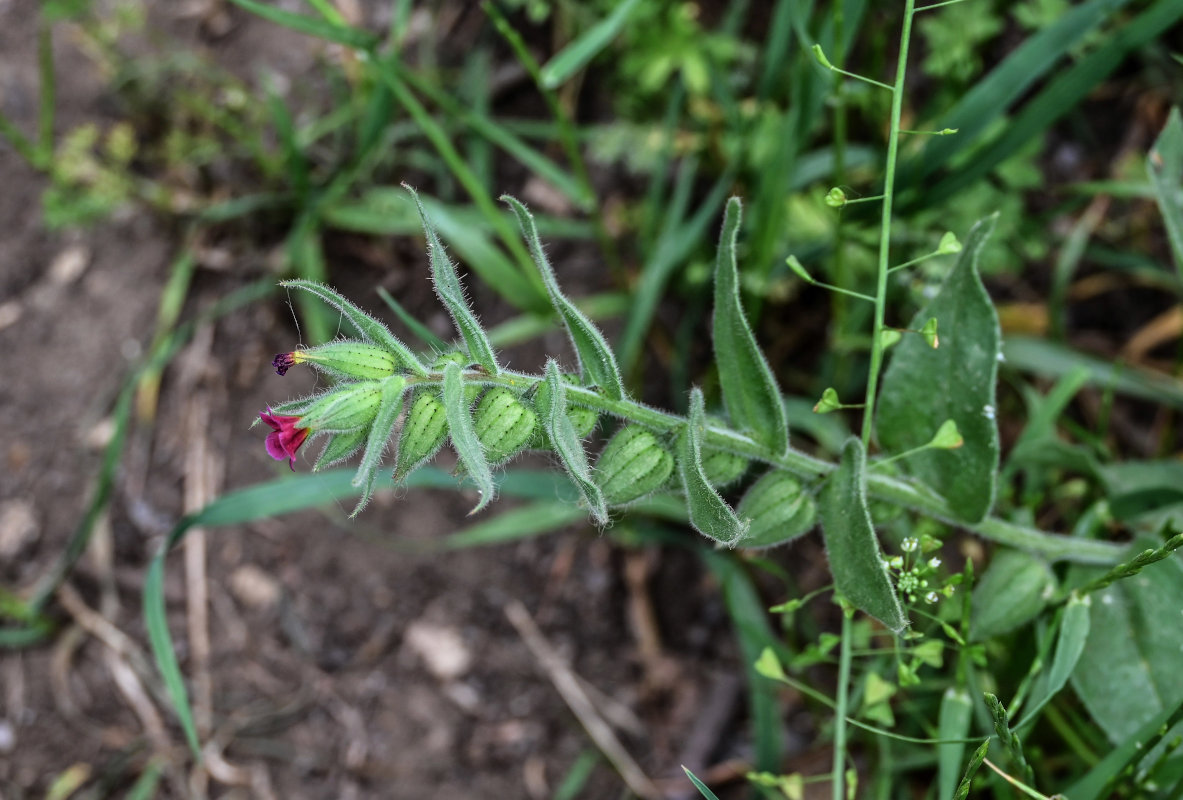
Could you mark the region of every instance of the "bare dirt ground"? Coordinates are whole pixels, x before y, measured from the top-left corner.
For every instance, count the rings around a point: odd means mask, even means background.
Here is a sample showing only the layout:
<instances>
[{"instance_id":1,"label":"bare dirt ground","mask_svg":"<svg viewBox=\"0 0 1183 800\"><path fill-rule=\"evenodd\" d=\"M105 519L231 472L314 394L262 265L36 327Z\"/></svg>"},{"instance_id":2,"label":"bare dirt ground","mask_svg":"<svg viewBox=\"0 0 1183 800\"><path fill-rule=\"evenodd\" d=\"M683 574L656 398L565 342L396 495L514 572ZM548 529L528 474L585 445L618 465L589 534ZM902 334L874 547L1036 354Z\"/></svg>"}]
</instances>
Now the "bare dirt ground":
<instances>
[{"instance_id":1,"label":"bare dirt ground","mask_svg":"<svg viewBox=\"0 0 1183 800\"><path fill-rule=\"evenodd\" d=\"M183 514L221 493L280 475L250 423L265 405L312 386L311 376L276 377L267 364L274 353L292 348L297 336L284 296L276 294L202 328L165 373L153 426L139 419L117 476L114 497L83 560L50 604L59 628L46 644L0 652L0 798L42 797L61 776L84 779L78 797L121 796L150 761L165 765L161 796L312 798L548 797L580 757L597 752L505 610L519 603L573 672L624 709L617 734L650 777L680 785L678 763L727 757L726 744L744 739L734 720L743 704L734 648L718 595L691 555L681 551L625 552L582 523L540 540L427 557L408 555L398 544L438 537L464 524L471 498L454 492L422 490L381 494L358 525L342 524L345 508L208 531L171 558L166 580L170 623L208 747L204 767L193 768L151 662L140 607L144 572L164 533ZM110 430L112 399L153 336L159 296L184 232L153 215L126 212L88 230L48 232L38 210L46 180L0 143L0 401L6 433L0 446L0 586L24 593L57 558L84 511ZM198 19L170 19L171 34L208 50L246 76L261 62L297 81L316 65L307 41L235 13L233 31L214 39L202 38ZM26 131L36 127L36 2L0 0L0 103ZM113 100L108 85L66 35L56 40L61 132L85 121L110 123ZM229 264L199 263L185 317L269 270L273 255L233 244ZM425 259L352 273L331 261L333 281L350 287L409 286L426 298ZM619 797L621 781L599 756L584 797ZM660 595L678 597L677 603L651 604Z\"/></svg>"}]
</instances>

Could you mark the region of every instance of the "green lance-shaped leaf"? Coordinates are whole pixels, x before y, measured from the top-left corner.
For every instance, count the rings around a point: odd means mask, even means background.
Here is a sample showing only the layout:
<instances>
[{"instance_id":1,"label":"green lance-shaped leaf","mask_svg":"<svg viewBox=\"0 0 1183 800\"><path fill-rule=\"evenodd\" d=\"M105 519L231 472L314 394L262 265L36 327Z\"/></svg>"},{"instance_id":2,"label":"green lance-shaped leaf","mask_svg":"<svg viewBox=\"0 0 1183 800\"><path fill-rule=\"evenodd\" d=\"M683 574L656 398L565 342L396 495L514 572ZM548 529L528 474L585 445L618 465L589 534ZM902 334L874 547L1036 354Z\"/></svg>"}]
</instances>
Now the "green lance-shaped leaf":
<instances>
[{"instance_id":1,"label":"green lance-shaped leaf","mask_svg":"<svg viewBox=\"0 0 1183 800\"><path fill-rule=\"evenodd\" d=\"M577 308L561 291L540 240L533 217L523 204L507 194L501 197L515 213L553 305L566 328L579 360L581 373L612 399L621 400L625 394L623 380L614 355L603 334L586 315Z\"/></svg>"},{"instance_id":2,"label":"green lance-shaped leaf","mask_svg":"<svg viewBox=\"0 0 1183 800\"><path fill-rule=\"evenodd\" d=\"M687 509L691 525L702 534L731 548L746 536L748 528L747 520L741 520L711 485L703 468L702 443L706 426L705 403L701 390L696 387L691 390L688 422L681 430L678 441L677 464L680 480L686 496Z\"/></svg>"},{"instance_id":3,"label":"green lance-shaped leaf","mask_svg":"<svg viewBox=\"0 0 1183 800\"><path fill-rule=\"evenodd\" d=\"M556 453L587 505L590 513L598 525L606 525L608 520L607 510L603 494L593 479L582 443L567 412L566 387L556 362L552 359L547 362L544 379L538 386L535 402L543 429Z\"/></svg>"},{"instance_id":4,"label":"green lance-shaped leaf","mask_svg":"<svg viewBox=\"0 0 1183 800\"><path fill-rule=\"evenodd\" d=\"M403 398L407 385L407 379L401 375L396 375L382 381L381 399L377 413L370 427L362 457L357 471L352 481L353 486L364 487L362 498L352 513L354 517L363 509L369 498L375 482L376 471L403 406Z\"/></svg>"},{"instance_id":5,"label":"green lance-shaped leaf","mask_svg":"<svg viewBox=\"0 0 1183 800\"><path fill-rule=\"evenodd\" d=\"M672 474L674 461L671 454L653 432L639 425L627 425L614 435L601 452L596 464L595 478L602 491L607 505L622 505L642 498L661 488Z\"/></svg>"},{"instance_id":6,"label":"green lance-shaped leaf","mask_svg":"<svg viewBox=\"0 0 1183 800\"><path fill-rule=\"evenodd\" d=\"M995 555L984 575L973 591L970 636L972 641L978 641L1013 630L1035 618L1045 606L1055 586L1055 578L1047 564L1028 554L1015 550L1000 550Z\"/></svg>"},{"instance_id":7,"label":"green lance-shaped leaf","mask_svg":"<svg viewBox=\"0 0 1183 800\"><path fill-rule=\"evenodd\" d=\"M728 202L716 262L713 324L712 332L722 394L728 413L736 425L775 453L782 453L788 448L789 432L781 396L772 372L757 344L741 305L740 284L736 262L736 239L742 216L740 199L732 197Z\"/></svg>"},{"instance_id":8,"label":"green lance-shaped leaf","mask_svg":"<svg viewBox=\"0 0 1183 800\"><path fill-rule=\"evenodd\" d=\"M409 192L418 208L428 245L428 252L434 287L441 301L445 305L464 341L471 358L493 375L499 371L494 352L487 335L476 316L470 308L454 264L450 260L415 190L406 184L402 185Z\"/></svg>"},{"instance_id":9,"label":"green lance-shaped leaf","mask_svg":"<svg viewBox=\"0 0 1183 800\"><path fill-rule=\"evenodd\" d=\"M460 365L451 361L444 367L443 390L443 402L451 440L462 465L477 488L480 498L470 514L478 513L493 499L495 488L492 473L482 445L476 432L471 409L471 401L467 395Z\"/></svg>"},{"instance_id":10,"label":"green lance-shaped leaf","mask_svg":"<svg viewBox=\"0 0 1183 800\"><path fill-rule=\"evenodd\" d=\"M427 370L412 351L380 322L354 305L344 297L329 287L304 279L294 279L280 282L280 286L296 288L309 292L336 309L368 340L390 351L396 358L397 363L402 365L419 375L427 375Z\"/></svg>"},{"instance_id":11,"label":"green lance-shaped leaf","mask_svg":"<svg viewBox=\"0 0 1183 800\"><path fill-rule=\"evenodd\" d=\"M502 387L493 387L484 394L473 413L474 425L488 461L495 466L516 455L527 446L537 426L537 417L534 411L522 403L516 394Z\"/></svg>"},{"instance_id":12,"label":"green lance-shaped leaf","mask_svg":"<svg viewBox=\"0 0 1183 800\"><path fill-rule=\"evenodd\" d=\"M995 391L1000 348L1000 333L996 313L978 275L978 259L998 217L994 215L983 220L973 227L957 262L932 301L915 316L909 328L919 329L934 317L942 333L941 346L932 350L921 336L906 336L895 348L883 381L876 422L879 441L888 452L903 452L926 444L931 433L947 420L953 420L965 443L958 449L924 451L911 456L904 467L943 496L959 520L975 524L984 518L993 504L999 455L999 439L995 416Z\"/></svg>"},{"instance_id":13,"label":"green lance-shaped leaf","mask_svg":"<svg viewBox=\"0 0 1183 800\"><path fill-rule=\"evenodd\" d=\"M908 624L881 554L867 506L865 479L866 455L860 439L851 438L844 445L839 466L829 477L820 494L819 511L830 564L837 591L858 608L878 619L897 634Z\"/></svg>"},{"instance_id":14,"label":"green lance-shaped leaf","mask_svg":"<svg viewBox=\"0 0 1183 800\"><path fill-rule=\"evenodd\" d=\"M1147 160L1147 166L1158 204L1164 220L1179 275L1183 279L1183 192L1180 188L1183 183L1183 120L1179 108L1175 107L1170 112L1166 125L1152 147Z\"/></svg>"},{"instance_id":15,"label":"green lance-shaped leaf","mask_svg":"<svg viewBox=\"0 0 1183 800\"><path fill-rule=\"evenodd\" d=\"M750 487L735 510L740 518L750 520L749 534L742 543L744 547L763 547L786 543L802 535L812 528L816 520L816 503L810 495L792 475L780 470L771 470Z\"/></svg>"},{"instance_id":16,"label":"green lance-shaped leaf","mask_svg":"<svg viewBox=\"0 0 1183 800\"><path fill-rule=\"evenodd\" d=\"M436 455L446 439L448 427L446 412L436 387L428 387L417 391L412 400L400 434L394 477L395 483L400 483L413 471Z\"/></svg>"},{"instance_id":17,"label":"green lance-shaped leaf","mask_svg":"<svg viewBox=\"0 0 1183 800\"><path fill-rule=\"evenodd\" d=\"M938 737L943 740L965 739L968 734L972 718L972 704L969 694L960 686L951 686L945 690L940 706L938 720ZM943 800L953 797L962 773L962 763L966 746L965 742L946 742L937 746L938 769L938 788L937 797Z\"/></svg>"}]
</instances>

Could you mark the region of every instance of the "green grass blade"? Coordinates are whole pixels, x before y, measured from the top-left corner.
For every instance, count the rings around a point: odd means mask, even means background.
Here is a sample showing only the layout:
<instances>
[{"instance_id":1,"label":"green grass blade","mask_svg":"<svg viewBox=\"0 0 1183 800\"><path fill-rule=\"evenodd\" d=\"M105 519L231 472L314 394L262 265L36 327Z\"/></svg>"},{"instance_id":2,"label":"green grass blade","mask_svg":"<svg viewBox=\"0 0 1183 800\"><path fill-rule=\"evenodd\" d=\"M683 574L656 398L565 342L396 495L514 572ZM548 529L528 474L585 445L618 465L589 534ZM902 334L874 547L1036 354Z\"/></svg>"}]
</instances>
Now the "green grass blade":
<instances>
[{"instance_id":1,"label":"green grass blade","mask_svg":"<svg viewBox=\"0 0 1183 800\"><path fill-rule=\"evenodd\" d=\"M1047 377L1059 378L1079 369L1087 370L1090 384L1102 389L1111 388L1120 393L1144 399L1179 410L1183 410L1183 381L1133 365L1125 365L1079 352L1069 347L1041 339L1012 335L1004 339L1002 350L1007 366Z\"/></svg>"},{"instance_id":2,"label":"green grass blade","mask_svg":"<svg viewBox=\"0 0 1183 800\"><path fill-rule=\"evenodd\" d=\"M452 318L465 343L469 356L491 374L497 374L499 369L494 351L483 327L470 307L455 266L448 256L427 213L414 189L404 183L404 187L410 193L418 209L427 241L433 287Z\"/></svg>"},{"instance_id":3,"label":"green grass blade","mask_svg":"<svg viewBox=\"0 0 1183 800\"><path fill-rule=\"evenodd\" d=\"M967 737L972 717L972 705L969 695L964 689L957 687L950 687L943 693L938 718L938 738L948 740L961 740ZM951 800L960 781L965 747L965 742L958 741L937 745L938 771L938 800Z\"/></svg>"},{"instance_id":4,"label":"green grass blade","mask_svg":"<svg viewBox=\"0 0 1183 800\"><path fill-rule=\"evenodd\" d=\"M570 43L550 60L540 71L540 82L546 89L554 89L566 82L569 78L581 69L606 47L620 32L640 0L622 0L610 14Z\"/></svg>"},{"instance_id":5,"label":"green grass blade","mask_svg":"<svg viewBox=\"0 0 1183 800\"><path fill-rule=\"evenodd\" d=\"M721 585L728 614L731 619L742 656L748 688L749 711L757 771L774 771L780 767L782 751L781 720L776 684L757 672L756 664L765 648L783 653L784 647L770 627L765 604L741 561L728 554L699 548L700 554L708 568Z\"/></svg>"},{"instance_id":6,"label":"green grass blade","mask_svg":"<svg viewBox=\"0 0 1183 800\"><path fill-rule=\"evenodd\" d=\"M1027 102L1021 112L1007 122L1004 133L953 175L923 190L924 203L930 206L938 206L990 172L1074 108L1098 85L1108 78L1129 54L1142 48L1183 17L1183 6L1176 0L1160 0L1146 11L1106 38L1102 44L1048 83L1038 94ZM931 137L935 139L954 139L958 137Z\"/></svg>"},{"instance_id":7,"label":"green grass blade","mask_svg":"<svg viewBox=\"0 0 1183 800\"><path fill-rule=\"evenodd\" d=\"M581 370L585 370L592 383L597 386L610 398L620 400L625 396L623 381L614 355L603 334L562 292L542 245L532 216L525 206L512 197L506 195L500 198L509 205L517 216L523 233L552 303L567 331L579 359Z\"/></svg>"},{"instance_id":8,"label":"green grass blade","mask_svg":"<svg viewBox=\"0 0 1183 800\"><path fill-rule=\"evenodd\" d=\"M683 264L705 232L718 207L724 200L733 177L729 172L718 179L693 216L684 222L672 220L664 226L652 255L648 258L636 287L634 299L618 348L620 367L625 374L631 374L641 356L643 345L665 287L676 269ZM693 178L693 170L682 172L691 178L685 182L688 190ZM671 202L671 209L677 206L677 202Z\"/></svg>"},{"instance_id":9,"label":"green grass blade","mask_svg":"<svg viewBox=\"0 0 1183 800\"><path fill-rule=\"evenodd\" d=\"M400 66L400 77L456 120L521 163L530 172L541 178L558 190L582 211L592 210L595 200L580 181L496 120L489 116L467 108L414 71L405 69Z\"/></svg>"},{"instance_id":10,"label":"green grass blade","mask_svg":"<svg viewBox=\"0 0 1183 800\"><path fill-rule=\"evenodd\" d=\"M548 533L584 519L586 515L585 511L567 501L540 501L501 513L493 519L470 526L447 536L438 545L439 549L456 550L493 545Z\"/></svg>"},{"instance_id":11,"label":"green grass blade","mask_svg":"<svg viewBox=\"0 0 1183 800\"><path fill-rule=\"evenodd\" d=\"M712 322L712 335L720 384L725 405L731 419L739 428L776 453L783 453L789 444L789 430L781 396L771 369L757 343L742 306L740 295L740 283L736 260L736 240L742 217L740 199L732 197L727 203L715 267L714 312Z\"/></svg>"},{"instance_id":12,"label":"green grass blade","mask_svg":"<svg viewBox=\"0 0 1183 800\"><path fill-rule=\"evenodd\" d=\"M1129 0L1090 0L1068 10L1055 21L1026 40L994 69L967 92L953 108L943 115L936 129L951 128L959 130L958 135L928 137L925 148L915 160L902 166L897 179L899 185L906 186L922 180L950 161L956 154L973 143L986 131L1066 54L1090 32L1121 7L1127 4Z\"/></svg>"},{"instance_id":13,"label":"green grass blade","mask_svg":"<svg viewBox=\"0 0 1183 800\"><path fill-rule=\"evenodd\" d=\"M545 308L547 300L541 286L533 280L529 254L516 235L512 227L502 214L480 180L453 145L447 132L428 112L405 84L389 69L380 69L378 78L386 82L396 98L435 148L454 177L459 181L517 263L520 274L525 277L530 290L514 303L520 307L527 306L537 309Z\"/></svg>"},{"instance_id":14,"label":"green grass blade","mask_svg":"<svg viewBox=\"0 0 1183 800\"><path fill-rule=\"evenodd\" d=\"M705 800L719 800L718 796L711 791L702 781L683 765L682 768L687 777Z\"/></svg>"},{"instance_id":15,"label":"green grass blade","mask_svg":"<svg viewBox=\"0 0 1183 800\"><path fill-rule=\"evenodd\" d=\"M324 40L363 50L372 48L379 41L373 34L351 27L331 23L324 20L291 12L254 0L230 0L236 5L262 18L286 28Z\"/></svg>"},{"instance_id":16,"label":"green grass blade","mask_svg":"<svg viewBox=\"0 0 1183 800\"><path fill-rule=\"evenodd\" d=\"M200 759L201 748L184 680L177 661L170 631L168 627L164 596L164 561L169 546L167 542L157 553L150 565L145 579L143 591L143 613L152 652L188 744L195 758Z\"/></svg>"},{"instance_id":17,"label":"green grass blade","mask_svg":"<svg viewBox=\"0 0 1183 800\"><path fill-rule=\"evenodd\" d=\"M448 344L441 339L409 312L385 288L378 286L377 292L381 298L403 323L428 347L438 352L443 352L449 349Z\"/></svg>"},{"instance_id":18,"label":"green grass blade","mask_svg":"<svg viewBox=\"0 0 1183 800\"><path fill-rule=\"evenodd\" d=\"M1180 278L1183 279L1183 194L1179 188L1183 183L1183 118L1178 107L1173 107L1166 125L1154 144L1149 155L1147 166L1155 191L1157 201L1165 223Z\"/></svg>"}]
</instances>

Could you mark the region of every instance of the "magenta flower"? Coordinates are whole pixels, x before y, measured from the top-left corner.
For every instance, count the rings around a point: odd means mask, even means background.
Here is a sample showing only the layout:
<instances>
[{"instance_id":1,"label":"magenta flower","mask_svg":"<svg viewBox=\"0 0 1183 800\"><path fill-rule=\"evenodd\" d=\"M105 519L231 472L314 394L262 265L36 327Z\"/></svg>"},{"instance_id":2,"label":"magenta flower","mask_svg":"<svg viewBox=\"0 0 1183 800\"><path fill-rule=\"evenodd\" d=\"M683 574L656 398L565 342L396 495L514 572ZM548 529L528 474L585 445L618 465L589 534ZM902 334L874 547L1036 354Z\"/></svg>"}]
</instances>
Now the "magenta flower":
<instances>
[{"instance_id":1,"label":"magenta flower","mask_svg":"<svg viewBox=\"0 0 1183 800\"><path fill-rule=\"evenodd\" d=\"M289 460L289 466L294 472L294 464L297 452L310 433L310 429L296 426L302 417L274 414L268 406L268 411L260 414L260 419L272 428L273 432L267 435L265 443L268 454L276 460Z\"/></svg>"}]
</instances>

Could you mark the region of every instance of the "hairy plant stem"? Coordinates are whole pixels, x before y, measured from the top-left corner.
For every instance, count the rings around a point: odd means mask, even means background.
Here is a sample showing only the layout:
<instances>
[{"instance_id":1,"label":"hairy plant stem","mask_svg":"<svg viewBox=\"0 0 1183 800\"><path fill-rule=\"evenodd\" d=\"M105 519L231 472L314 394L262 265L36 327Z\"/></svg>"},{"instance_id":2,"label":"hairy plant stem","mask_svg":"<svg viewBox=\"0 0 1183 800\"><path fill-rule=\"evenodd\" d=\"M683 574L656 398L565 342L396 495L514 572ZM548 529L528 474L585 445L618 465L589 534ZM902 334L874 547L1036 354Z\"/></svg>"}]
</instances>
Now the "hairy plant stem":
<instances>
[{"instance_id":1,"label":"hairy plant stem","mask_svg":"<svg viewBox=\"0 0 1183 800\"><path fill-rule=\"evenodd\" d=\"M938 520L974 531L985 538L1043 556L1048 559L1107 565L1119 564L1126 550L1122 545L1053 534L994 518L970 525L959 522L947 502L925 485L910 479L883 475L868 471L866 478L869 495L873 498L908 508ZM704 435L704 445L708 448L730 452L791 473L807 482L816 482L836 469L836 465L790 447L781 454L773 451L738 431L716 425L708 425ZM685 417L660 410L628 398L615 401L589 388L571 385L565 388L570 402L668 434L676 434L688 423ZM480 370L466 369L461 375L465 382L488 386L501 386L520 392L531 390L542 381L542 376L508 370L492 375ZM425 376L408 376L408 386L442 383L442 373L432 372Z\"/></svg>"}]
</instances>

